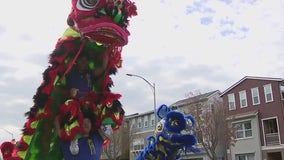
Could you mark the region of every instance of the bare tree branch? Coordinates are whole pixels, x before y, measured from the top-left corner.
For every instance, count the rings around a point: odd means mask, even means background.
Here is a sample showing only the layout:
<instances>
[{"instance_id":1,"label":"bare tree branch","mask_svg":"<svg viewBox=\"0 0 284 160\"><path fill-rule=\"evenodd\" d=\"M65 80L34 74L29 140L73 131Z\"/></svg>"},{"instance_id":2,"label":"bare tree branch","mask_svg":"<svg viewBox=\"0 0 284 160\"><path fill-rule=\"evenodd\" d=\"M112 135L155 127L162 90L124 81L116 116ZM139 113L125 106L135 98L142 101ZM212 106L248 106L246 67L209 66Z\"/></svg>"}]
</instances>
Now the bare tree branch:
<instances>
[{"instance_id":1,"label":"bare tree branch","mask_svg":"<svg viewBox=\"0 0 284 160\"><path fill-rule=\"evenodd\" d=\"M230 127L229 122L226 120L227 116L227 110L223 103L220 99L212 99L209 104L207 99L201 98L199 95L195 96L191 95L191 97L196 98L192 104L187 108L186 112L193 115L196 120L197 130L196 128L199 143L201 144L208 157L212 160L217 160L218 157L217 152L217 147L220 145L225 146L225 150L229 146L234 144L234 131L232 127Z\"/></svg>"}]
</instances>

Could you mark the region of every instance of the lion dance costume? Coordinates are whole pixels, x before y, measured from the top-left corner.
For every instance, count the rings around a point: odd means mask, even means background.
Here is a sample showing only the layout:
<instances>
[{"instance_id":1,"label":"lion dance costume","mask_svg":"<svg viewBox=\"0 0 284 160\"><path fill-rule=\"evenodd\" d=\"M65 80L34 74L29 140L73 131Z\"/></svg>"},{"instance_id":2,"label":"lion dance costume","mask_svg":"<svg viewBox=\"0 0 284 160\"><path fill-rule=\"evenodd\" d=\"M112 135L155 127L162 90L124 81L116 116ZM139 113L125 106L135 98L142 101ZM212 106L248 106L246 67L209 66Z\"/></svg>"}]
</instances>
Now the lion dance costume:
<instances>
[{"instance_id":1,"label":"lion dance costume","mask_svg":"<svg viewBox=\"0 0 284 160\"><path fill-rule=\"evenodd\" d=\"M24 125L23 134L16 147L13 154L13 159L26 160L59 160L63 158L60 148L60 140L70 140L82 136L83 111L94 113L93 128L96 129L103 125L111 126L112 131L118 129L121 125L123 120L124 112L122 105L119 101L121 94L112 93L110 89L113 84L110 76L115 74L122 63L121 55L122 49L128 42L129 31L127 30L129 19L133 16L137 15L135 3L128 0L72 0L72 9L67 20L68 27L61 38L58 39L54 51L50 54L49 59L50 64L43 74L43 80L41 84L37 89L36 93L33 98L34 104L26 114L27 120ZM82 52L88 55L88 64L89 68L93 74L92 90L88 92L84 98L77 99L68 97L65 92L66 86L66 76L70 71L72 67ZM57 134L55 122L58 117L61 137Z\"/></svg>"},{"instance_id":2,"label":"lion dance costume","mask_svg":"<svg viewBox=\"0 0 284 160\"><path fill-rule=\"evenodd\" d=\"M15 147L15 143L12 141L13 142L7 141L4 142L0 145L0 149L2 154L3 160L8 160L11 156L12 158L12 153Z\"/></svg>"},{"instance_id":3,"label":"lion dance costume","mask_svg":"<svg viewBox=\"0 0 284 160\"><path fill-rule=\"evenodd\" d=\"M163 104L158 108L157 112L157 116L161 119L158 123L155 131L153 136L148 136L148 144L145 148L135 160L175 160L180 158L182 151L186 152L190 152L197 153L201 151L197 148L193 148L197 141L195 134L195 120L193 116L189 114L185 115L181 112L174 110L167 106Z\"/></svg>"}]
</instances>

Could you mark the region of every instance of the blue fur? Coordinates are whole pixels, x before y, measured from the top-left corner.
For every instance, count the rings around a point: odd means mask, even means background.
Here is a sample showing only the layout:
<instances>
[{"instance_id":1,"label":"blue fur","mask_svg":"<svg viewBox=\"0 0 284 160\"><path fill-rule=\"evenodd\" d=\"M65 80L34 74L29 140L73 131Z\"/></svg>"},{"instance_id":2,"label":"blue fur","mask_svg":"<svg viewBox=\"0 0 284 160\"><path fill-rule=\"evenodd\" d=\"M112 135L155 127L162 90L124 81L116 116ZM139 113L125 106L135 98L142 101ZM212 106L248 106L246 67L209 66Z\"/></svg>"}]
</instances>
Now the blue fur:
<instances>
[{"instance_id":1,"label":"blue fur","mask_svg":"<svg viewBox=\"0 0 284 160\"><path fill-rule=\"evenodd\" d=\"M186 121L182 113L180 112L175 111L171 111L166 115L165 120L165 128L167 128L169 132L179 133L179 132L185 128L186 122ZM178 126L172 126L170 120L172 119L176 120L180 123L179 124Z\"/></svg>"}]
</instances>

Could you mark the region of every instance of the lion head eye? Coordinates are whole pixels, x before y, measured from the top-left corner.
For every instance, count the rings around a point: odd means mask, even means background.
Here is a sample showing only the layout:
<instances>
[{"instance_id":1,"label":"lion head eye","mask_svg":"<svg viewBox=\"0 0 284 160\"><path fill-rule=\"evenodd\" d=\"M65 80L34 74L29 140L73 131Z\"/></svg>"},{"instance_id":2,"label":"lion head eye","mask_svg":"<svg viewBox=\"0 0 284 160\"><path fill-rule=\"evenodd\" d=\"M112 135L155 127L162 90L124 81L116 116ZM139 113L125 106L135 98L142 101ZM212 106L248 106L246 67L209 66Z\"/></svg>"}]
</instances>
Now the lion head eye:
<instances>
[{"instance_id":1,"label":"lion head eye","mask_svg":"<svg viewBox=\"0 0 284 160\"><path fill-rule=\"evenodd\" d=\"M159 122L157 125L156 129L159 133L160 132L163 130L163 124Z\"/></svg>"},{"instance_id":2,"label":"lion head eye","mask_svg":"<svg viewBox=\"0 0 284 160\"><path fill-rule=\"evenodd\" d=\"M179 125L179 121L177 120L173 120L171 121L170 121L172 126L178 126Z\"/></svg>"},{"instance_id":3,"label":"lion head eye","mask_svg":"<svg viewBox=\"0 0 284 160\"><path fill-rule=\"evenodd\" d=\"M99 2L99 0L78 0L77 3L77 5L76 6L78 10L86 11L91 10L95 8Z\"/></svg>"}]
</instances>

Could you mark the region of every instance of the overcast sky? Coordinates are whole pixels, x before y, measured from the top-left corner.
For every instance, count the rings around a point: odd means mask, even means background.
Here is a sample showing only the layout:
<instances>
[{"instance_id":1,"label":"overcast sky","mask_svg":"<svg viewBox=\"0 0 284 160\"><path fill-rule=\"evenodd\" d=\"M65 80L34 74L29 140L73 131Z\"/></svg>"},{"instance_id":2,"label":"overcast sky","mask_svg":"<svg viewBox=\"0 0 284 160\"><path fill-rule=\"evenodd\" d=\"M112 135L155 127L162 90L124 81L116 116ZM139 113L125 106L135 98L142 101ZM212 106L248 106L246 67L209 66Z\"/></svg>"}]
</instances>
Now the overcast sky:
<instances>
[{"instance_id":1,"label":"overcast sky","mask_svg":"<svg viewBox=\"0 0 284 160\"><path fill-rule=\"evenodd\" d=\"M126 76L127 73L135 74L143 77L156 86L157 107L163 104L169 105L179 100L186 98L189 92L199 91L203 93L215 90L223 91L245 76L260 76L280 78L284 78L284 68L283 63L284 53L284 1L280 0L170 0L135 0L138 10L138 16L131 18L129 29L131 33L128 44L123 49L122 55L123 59L123 66L113 78L114 82L113 92L120 93L124 97L120 99L127 114L141 113L153 110L153 93L150 86L140 78ZM52 51L58 39L67 27L66 20L71 8L70 0L51 0L47 1L35 0L27 1L6 1L0 4L0 98L1 103L0 122L0 142L11 139L11 135L7 131L12 132L16 139L20 139L20 131L26 121L24 115L33 104L32 97L35 93L42 80L42 73L48 65L48 56Z\"/></svg>"}]
</instances>

